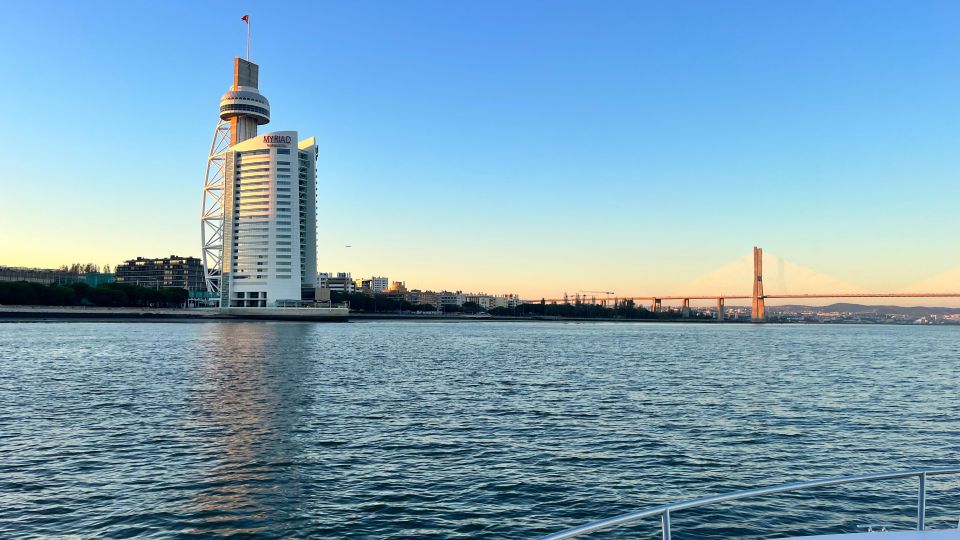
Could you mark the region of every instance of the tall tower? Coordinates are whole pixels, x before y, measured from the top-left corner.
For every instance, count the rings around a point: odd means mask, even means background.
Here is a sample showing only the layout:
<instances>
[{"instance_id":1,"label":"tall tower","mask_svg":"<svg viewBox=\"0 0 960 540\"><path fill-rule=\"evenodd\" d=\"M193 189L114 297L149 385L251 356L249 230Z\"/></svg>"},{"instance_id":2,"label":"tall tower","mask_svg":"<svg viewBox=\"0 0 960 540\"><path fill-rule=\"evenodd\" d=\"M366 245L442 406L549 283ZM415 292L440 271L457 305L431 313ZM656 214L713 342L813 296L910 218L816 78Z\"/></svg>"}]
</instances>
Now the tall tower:
<instances>
[{"instance_id":1,"label":"tall tower","mask_svg":"<svg viewBox=\"0 0 960 540\"><path fill-rule=\"evenodd\" d=\"M258 89L258 65L240 58L235 58L233 84L220 100L219 117L208 160L201 219L204 272L208 292L217 297L221 308L284 308L316 305L316 162L318 151L314 137L300 140L295 130L258 134L258 127L270 122L270 104Z\"/></svg>"},{"instance_id":2,"label":"tall tower","mask_svg":"<svg viewBox=\"0 0 960 540\"><path fill-rule=\"evenodd\" d=\"M234 60L233 86L221 97L219 120L216 128L208 157L203 194L201 221L202 257L206 287L209 294L219 296L221 283L224 228L224 212L226 151L232 146L256 136L258 126L266 124L270 121L269 101L258 91L258 65L237 56Z\"/></svg>"},{"instance_id":3,"label":"tall tower","mask_svg":"<svg viewBox=\"0 0 960 540\"><path fill-rule=\"evenodd\" d=\"M230 123L230 146L234 145L256 136L257 132L257 126L269 123L270 119L270 107L267 99L258 91L258 65L237 56L234 61L234 71L233 84L228 92L224 94L220 101L220 118Z\"/></svg>"}]
</instances>

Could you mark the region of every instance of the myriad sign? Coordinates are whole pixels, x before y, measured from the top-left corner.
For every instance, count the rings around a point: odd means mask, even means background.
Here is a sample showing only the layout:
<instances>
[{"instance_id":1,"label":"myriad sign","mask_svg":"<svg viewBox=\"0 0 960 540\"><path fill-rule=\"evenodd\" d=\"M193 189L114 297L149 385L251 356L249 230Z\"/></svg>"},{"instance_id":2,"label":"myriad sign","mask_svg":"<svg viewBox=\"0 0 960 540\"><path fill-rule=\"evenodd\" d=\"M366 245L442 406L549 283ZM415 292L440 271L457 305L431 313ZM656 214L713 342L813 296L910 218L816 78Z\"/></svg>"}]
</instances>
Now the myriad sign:
<instances>
[{"instance_id":1,"label":"myriad sign","mask_svg":"<svg viewBox=\"0 0 960 540\"><path fill-rule=\"evenodd\" d=\"M288 135L263 135L263 143L269 146L276 146L287 145L292 142L292 137Z\"/></svg>"}]
</instances>

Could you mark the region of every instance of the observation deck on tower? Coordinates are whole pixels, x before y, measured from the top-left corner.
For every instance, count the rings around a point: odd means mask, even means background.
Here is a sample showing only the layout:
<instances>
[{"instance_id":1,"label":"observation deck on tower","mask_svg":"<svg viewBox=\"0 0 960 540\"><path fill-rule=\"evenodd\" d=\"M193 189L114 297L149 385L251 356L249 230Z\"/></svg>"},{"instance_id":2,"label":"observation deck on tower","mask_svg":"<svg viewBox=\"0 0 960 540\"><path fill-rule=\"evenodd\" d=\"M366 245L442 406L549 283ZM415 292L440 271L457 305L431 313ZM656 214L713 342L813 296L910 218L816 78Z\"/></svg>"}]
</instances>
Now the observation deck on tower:
<instances>
[{"instance_id":1,"label":"observation deck on tower","mask_svg":"<svg viewBox=\"0 0 960 540\"><path fill-rule=\"evenodd\" d=\"M237 56L234 61L234 80L230 90L223 95L220 101L220 119L230 122L231 139L230 144L234 145L255 136L257 132L257 126L269 123L270 119L270 108L269 101L258 91L258 81L259 69L258 65Z\"/></svg>"}]
</instances>

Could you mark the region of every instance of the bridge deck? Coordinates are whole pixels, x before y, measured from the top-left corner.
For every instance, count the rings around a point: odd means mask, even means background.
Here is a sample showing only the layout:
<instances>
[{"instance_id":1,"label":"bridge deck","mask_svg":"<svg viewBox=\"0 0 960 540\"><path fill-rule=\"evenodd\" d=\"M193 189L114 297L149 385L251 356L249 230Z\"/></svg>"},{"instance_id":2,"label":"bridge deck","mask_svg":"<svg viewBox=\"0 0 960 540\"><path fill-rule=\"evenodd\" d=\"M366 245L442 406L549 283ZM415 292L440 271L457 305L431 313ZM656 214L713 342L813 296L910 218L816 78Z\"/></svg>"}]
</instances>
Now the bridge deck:
<instances>
[{"instance_id":1,"label":"bridge deck","mask_svg":"<svg viewBox=\"0 0 960 540\"><path fill-rule=\"evenodd\" d=\"M760 297L766 299L817 299L840 298L960 298L960 293L814 293L810 294L765 294ZM631 300L635 301L642 300L646 301L685 300L711 300L752 299L752 295L685 295L639 296L597 297L589 295L579 295L579 299L582 301L588 298L595 298L599 302L609 302ZM566 298L529 299L524 301L536 303L541 301L561 303L575 301L577 296L570 296Z\"/></svg>"}]
</instances>

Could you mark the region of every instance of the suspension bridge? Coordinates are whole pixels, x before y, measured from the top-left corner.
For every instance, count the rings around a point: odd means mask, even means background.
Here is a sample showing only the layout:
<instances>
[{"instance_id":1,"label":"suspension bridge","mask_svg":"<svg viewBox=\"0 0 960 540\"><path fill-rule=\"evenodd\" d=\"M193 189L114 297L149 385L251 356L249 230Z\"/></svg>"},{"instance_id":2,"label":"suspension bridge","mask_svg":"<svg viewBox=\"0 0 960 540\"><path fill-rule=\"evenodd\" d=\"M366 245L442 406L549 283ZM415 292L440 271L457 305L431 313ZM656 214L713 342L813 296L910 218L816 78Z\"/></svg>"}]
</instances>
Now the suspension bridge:
<instances>
[{"instance_id":1,"label":"suspension bridge","mask_svg":"<svg viewBox=\"0 0 960 540\"><path fill-rule=\"evenodd\" d=\"M606 291L584 291L588 292L602 292L607 295L598 301L594 298L593 303L605 305L629 301L649 305L649 309L654 312L660 312L663 308L663 303L667 301L680 301L683 315L690 316L690 301L716 301L717 319L723 321L725 304L729 300L751 300L751 319L755 322L762 322L766 320L766 300L797 299L840 299L863 298L960 298L960 293L901 292L887 293L837 292L782 294L765 294L763 286L763 248L753 247L753 257L752 294L729 295L725 294L709 295L694 294L690 295L681 294L634 296L616 296ZM541 302L552 303L570 303L570 297L566 295L562 298L543 298ZM576 299L581 302L586 298L577 295Z\"/></svg>"}]
</instances>

